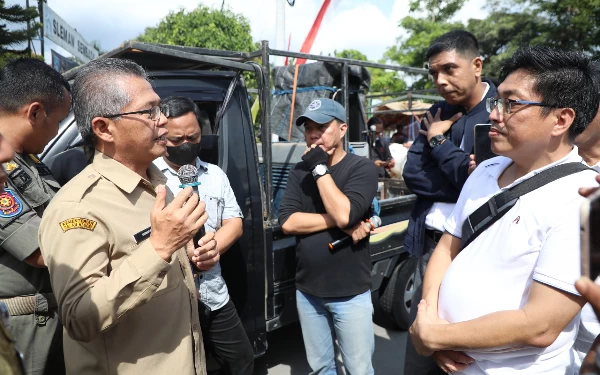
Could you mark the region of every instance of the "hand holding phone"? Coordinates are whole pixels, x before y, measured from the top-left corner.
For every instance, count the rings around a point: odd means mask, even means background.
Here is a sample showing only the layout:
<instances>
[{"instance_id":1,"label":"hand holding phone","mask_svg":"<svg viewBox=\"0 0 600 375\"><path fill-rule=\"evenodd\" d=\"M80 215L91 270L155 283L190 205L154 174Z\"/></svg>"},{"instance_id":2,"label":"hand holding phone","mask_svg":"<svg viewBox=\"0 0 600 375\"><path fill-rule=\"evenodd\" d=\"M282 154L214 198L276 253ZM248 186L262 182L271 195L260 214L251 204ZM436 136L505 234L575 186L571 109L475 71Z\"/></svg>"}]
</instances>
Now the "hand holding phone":
<instances>
[{"instance_id":1,"label":"hand holding phone","mask_svg":"<svg viewBox=\"0 0 600 375\"><path fill-rule=\"evenodd\" d=\"M484 161L491 158L498 156L491 150L491 140L489 134L491 128L491 124L476 124L474 127L474 146L475 162L477 166Z\"/></svg>"},{"instance_id":2,"label":"hand holding phone","mask_svg":"<svg viewBox=\"0 0 600 375\"><path fill-rule=\"evenodd\" d=\"M595 280L600 274L600 189L586 199L581 208L581 267L582 275L589 277L591 280Z\"/></svg>"}]
</instances>

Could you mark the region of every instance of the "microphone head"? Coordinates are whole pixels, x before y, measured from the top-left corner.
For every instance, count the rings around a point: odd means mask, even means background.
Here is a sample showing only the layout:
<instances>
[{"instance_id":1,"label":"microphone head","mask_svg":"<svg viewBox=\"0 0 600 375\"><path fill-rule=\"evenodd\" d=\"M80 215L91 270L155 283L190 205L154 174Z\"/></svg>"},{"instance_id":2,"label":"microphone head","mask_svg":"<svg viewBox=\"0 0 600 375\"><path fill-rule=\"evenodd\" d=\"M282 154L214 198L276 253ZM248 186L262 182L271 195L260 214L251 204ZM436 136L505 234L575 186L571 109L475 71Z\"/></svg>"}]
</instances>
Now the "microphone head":
<instances>
[{"instance_id":1,"label":"microphone head","mask_svg":"<svg viewBox=\"0 0 600 375\"><path fill-rule=\"evenodd\" d=\"M198 173L198 171L196 167L190 164L186 164L186 165L181 166L178 171L178 177L181 184L189 184L193 183L197 181Z\"/></svg>"},{"instance_id":2,"label":"microphone head","mask_svg":"<svg viewBox=\"0 0 600 375\"><path fill-rule=\"evenodd\" d=\"M378 216L372 216L370 219L371 224L376 228L380 227L382 223L381 218Z\"/></svg>"}]
</instances>

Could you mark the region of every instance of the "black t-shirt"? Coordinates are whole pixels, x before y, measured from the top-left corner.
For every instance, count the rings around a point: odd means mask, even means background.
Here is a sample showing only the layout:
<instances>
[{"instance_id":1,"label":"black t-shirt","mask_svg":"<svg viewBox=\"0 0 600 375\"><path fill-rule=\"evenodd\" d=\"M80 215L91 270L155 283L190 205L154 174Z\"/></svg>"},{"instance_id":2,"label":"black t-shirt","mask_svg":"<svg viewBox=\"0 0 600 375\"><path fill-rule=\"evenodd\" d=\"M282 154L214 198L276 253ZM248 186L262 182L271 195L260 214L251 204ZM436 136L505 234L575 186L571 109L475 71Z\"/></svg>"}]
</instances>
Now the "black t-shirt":
<instances>
[{"instance_id":1,"label":"black t-shirt","mask_svg":"<svg viewBox=\"0 0 600 375\"><path fill-rule=\"evenodd\" d=\"M335 228L311 234L296 236L297 245L296 256L297 260L296 285L298 290L317 297L346 297L362 294L371 288L371 272L370 251L368 237L355 245L351 244L333 252L328 247L329 243L348 235L340 229ZM332 178L338 187L348 198L351 204L349 219L349 228L361 221L369 218L371 204L377 190L377 170L373 162L366 158L351 154L347 154L340 162L330 168ZM326 213L316 182L303 162L299 162L290 172L285 193L279 208L279 221L282 226L291 215L298 212L324 214Z\"/></svg>"}]
</instances>

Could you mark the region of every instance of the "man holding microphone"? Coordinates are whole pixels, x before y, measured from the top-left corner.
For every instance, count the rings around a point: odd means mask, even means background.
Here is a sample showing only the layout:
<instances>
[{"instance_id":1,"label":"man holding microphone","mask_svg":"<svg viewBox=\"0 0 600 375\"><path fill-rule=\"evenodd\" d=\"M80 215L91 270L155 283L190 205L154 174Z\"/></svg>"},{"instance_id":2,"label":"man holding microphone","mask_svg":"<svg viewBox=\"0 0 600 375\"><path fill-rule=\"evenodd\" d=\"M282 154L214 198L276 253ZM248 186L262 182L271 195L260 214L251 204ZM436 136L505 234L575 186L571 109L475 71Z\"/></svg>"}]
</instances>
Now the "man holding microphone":
<instances>
[{"instance_id":1,"label":"man holding microphone","mask_svg":"<svg viewBox=\"0 0 600 375\"><path fill-rule=\"evenodd\" d=\"M297 119L296 124L303 125L306 142L308 147L300 162L290 172L285 193L279 209L279 222L284 233L296 235L297 246L296 301L308 362L314 374L336 374L333 331L340 345L344 365L350 374L373 374L371 359L374 348L374 336L372 324L373 309L370 295L371 279L371 268L368 236L372 225L363 223L369 216L370 208L377 189L377 169L371 160L345 152L342 141L347 131L345 109L332 99L317 99L312 102L303 115ZM330 250L328 244L346 236L352 236L353 242Z\"/></svg>"},{"instance_id":2,"label":"man holding microphone","mask_svg":"<svg viewBox=\"0 0 600 375\"><path fill-rule=\"evenodd\" d=\"M93 61L80 68L73 85L73 106L78 128L87 147L95 149L93 162L61 189L46 211L40 226L39 241L58 303L59 314L64 327L65 364L69 374L206 374L203 343L198 320L196 292L186 250L194 236L207 220L204 204L188 186L174 198L165 185L166 179L151 162L166 152L166 118L161 114L160 100L140 66L128 60L106 58ZM207 234L200 242L214 249L213 234Z\"/></svg>"}]
</instances>

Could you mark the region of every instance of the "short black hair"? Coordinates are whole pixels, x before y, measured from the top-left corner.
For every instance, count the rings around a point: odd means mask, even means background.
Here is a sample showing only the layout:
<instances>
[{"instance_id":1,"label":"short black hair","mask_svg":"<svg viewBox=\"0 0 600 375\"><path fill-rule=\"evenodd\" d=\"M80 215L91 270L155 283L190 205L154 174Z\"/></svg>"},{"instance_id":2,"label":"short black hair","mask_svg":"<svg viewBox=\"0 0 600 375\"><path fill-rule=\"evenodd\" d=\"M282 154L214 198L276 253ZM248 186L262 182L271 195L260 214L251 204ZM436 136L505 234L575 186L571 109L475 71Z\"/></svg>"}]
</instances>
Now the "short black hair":
<instances>
[{"instance_id":1,"label":"short black hair","mask_svg":"<svg viewBox=\"0 0 600 375\"><path fill-rule=\"evenodd\" d=\"M545 117L551 112L553 107L562 108L572 108L575 112L575 118L569 130L569 137L572 142L580 134L581 134L596 115L600 102L600 95L594 74L594 70L591 58L578 51L567 51L545 46L529 46L519 48L513 55L504 62L501 71L501 80L517 70L525 70L534 78L533 90L542 97L542 101L548 104L552 107L542 107L542 113Z\"/></svg>"},{"instance_id":2,"label":"short black hair","mask_svg":"<svg viewBox=\"0 0 600 375\"><path fill-rule=\"evenodd\" d=\"M191 112L193 112L198 122L198 124L201 130L204 123L207 120L205 115L194 102L194 101L188 98L179 96L170 96L161 101L161 105L165 110L167 118L176 118L182 116Z\"/></svg>"},{"instance_id":3,"label":"short black hair","mask_svg":"<svg viewBox=\"0 0 600 375\"><path fill-rule=\"evenodd\" d=\"M0 113L6 113L15 114L20 108L35 102L39 102L44 105L45 109L49 112L53 109L63 104L65 99L64 90L71 91L71 87L61 74L56 71L43 61L31 58L20 58L10 61L0 72Z\"/></svg>"},{"instance_id":4,"label":"short black hair","mask_svg":"<svg viewBox=\"0 0 600 375\"><path fill-rule=\"evenodd\" d=\"M594 80L596 84L596 88L599 93L600 93L600 62L599 60L596 60L592 61L592 72Z\"/></svg>"},{"instance_id":5,"label":"short black hair","mask_svg":"<svg viewBox=\"0 0 600 375\"><path fill-rule=\"evenodd\" d=\"M383 125L383 121L378 117L376 117L374 116L369 119L367 123L368 126L374 125L381 124Z\"/></svg>"},{"instance_id":6,"label":"short black hair","mask_svg":"<svg viewBox=\"0 0 600 375\"><path fill-rule=\"evenodd\" d=\"M463 56L470 58L475 58L480 56L478 41L472 33L464 30L453 30L435 39L429 47L426 53L426 59L428 60L432 57L442 52L456 51Z\"/></svg>"}]
</instances>

